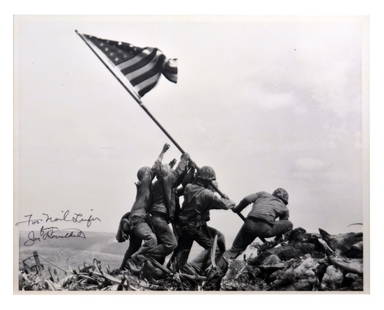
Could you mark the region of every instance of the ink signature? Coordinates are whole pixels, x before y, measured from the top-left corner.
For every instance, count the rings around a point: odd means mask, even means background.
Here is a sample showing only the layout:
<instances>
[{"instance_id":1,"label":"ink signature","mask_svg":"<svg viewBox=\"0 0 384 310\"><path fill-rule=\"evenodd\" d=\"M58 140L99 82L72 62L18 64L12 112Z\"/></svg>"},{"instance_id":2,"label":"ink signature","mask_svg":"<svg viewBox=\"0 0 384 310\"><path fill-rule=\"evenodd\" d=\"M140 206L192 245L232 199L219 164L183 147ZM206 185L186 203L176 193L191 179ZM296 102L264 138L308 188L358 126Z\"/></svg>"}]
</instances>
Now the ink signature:
<instances>
[{"instance_id":1,"label":"ink signature","mask_svg":"<svg viewBox=\"0 0 384 310\"><path fill-rule=\"evenodd\" d=\"M24 246L33 246L36 242L40 242L44 240L51 239L60 239L77 238L81 238L86 239L86 235L82 230L75 228L60 229L57 227L46 227L42 226L39 232L31 231L30 230L27 236L27 240L24 242Z\"/></svg>"}]
</instances>

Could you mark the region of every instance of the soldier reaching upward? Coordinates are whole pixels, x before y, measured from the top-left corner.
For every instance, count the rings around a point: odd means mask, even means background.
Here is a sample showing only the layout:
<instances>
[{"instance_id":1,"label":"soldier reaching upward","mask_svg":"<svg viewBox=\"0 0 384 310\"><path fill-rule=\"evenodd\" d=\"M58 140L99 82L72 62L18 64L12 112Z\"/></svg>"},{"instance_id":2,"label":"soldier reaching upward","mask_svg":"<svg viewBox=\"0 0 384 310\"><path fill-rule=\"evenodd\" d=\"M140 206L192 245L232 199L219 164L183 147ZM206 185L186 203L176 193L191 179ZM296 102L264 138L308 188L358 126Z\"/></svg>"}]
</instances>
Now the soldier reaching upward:
<instances>
[{"instance_id":1,"label":"soldier reaching upward","mask_svg":"<svg viewBox=\"0 0 384 310\"><path fill-rule=\"evenodd\" d=\"M121 267L122 269L128 266L128 267L136 270L138 265L142 265L144 258L141 254L146 254L157 246L157 239L150 226L147 221L148 219L148 212L151 201L151 187L152 181L155 175L156 168L159 162L161 162L165 153L169 148L169 144L165 144L160 154L153 167L143 167L138 170L137 174L138 182L135 183L137 190L136 199L130 211L123 216L120 222L119 230L117 236L117 240L120 242L125 241L130 235L130 242L129 247L125 254Z\"/></svg>"},{"instance_id":2,"label":"soldier reaching upward","mask_svg":"<svg viewBox=\"0 0 384 310\"><path fill-rule=\"evenodd\" d=\"M152 185L152 201L149 210L152 228L157 237L158 243L150 252L150 256L162 264L165 260L165 257L171 253L177 246L177 241L174 233L168 224L174 220L176 208L176 188L181 182L182 176L186 173L190 158L188 154L184 152L176 168L172 169L169 165L165 165L158 161L155 164L156 180Z\"/></svg>"}]
</instances>

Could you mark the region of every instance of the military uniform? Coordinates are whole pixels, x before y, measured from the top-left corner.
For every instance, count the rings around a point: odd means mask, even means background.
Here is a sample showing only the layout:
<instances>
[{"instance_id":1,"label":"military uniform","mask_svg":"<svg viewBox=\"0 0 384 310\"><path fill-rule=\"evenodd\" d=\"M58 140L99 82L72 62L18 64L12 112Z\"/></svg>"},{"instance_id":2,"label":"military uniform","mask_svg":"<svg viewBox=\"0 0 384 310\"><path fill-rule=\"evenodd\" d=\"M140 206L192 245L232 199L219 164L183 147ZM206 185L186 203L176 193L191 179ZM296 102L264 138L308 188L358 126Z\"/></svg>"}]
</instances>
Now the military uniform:
<instances>
[{"instance_id":1,"label":"military uniform","mask_svg":"<svg viewBox=\"0 0 384 310\"><path fill-rule=\"evenodd\" d=\"M151 169L148 167L140 177L141 180L136 183L137 192L135 201L128 216L125 215L128 221L130 233L130 242L129 247L125 254L122 264L123 268L130 257L139 255L140 254L145 254L152 249L156 247L157 243L157 239L151 228L147 222L147 214L150 203L151 195L151 185L153 177Z\"/></svg>"},{"instance_id":2,"label":"military uniform","mask_svg":"<svg viewBox=\"0 0 384 310\"><path fill-rule=\"evenodd\" d=\"M151 224L153 231L156 235L158 242L157 246L150 250L150 255L162 264L166 256L172 252L177 246L177 241L175 235L169 226L169 222L174 221L176 206L176 199L175 190L181 181L180 179L186 170L189 162L189 156L183 154L176 168L173 170L168 167L163 165L159 162L155 163L155 168L157 179L152 186L152 200L149 212Z\"/></svg>"},{"instance_id":3,"label":"military uniform","mask_svg":"<svg viewBox=\"0 0 384 310\"><path fill-rule=\"evenodd\" d=\"M189 184L185 186L184 195L184 201L178 218L178 222L180 231L180 236L178 241L178 245L174 252L169 264L173 270L177 270L184 266L187 261L189 253L194 241L207 250L211 249L215 234L217 234L220 240L218 243L218 253L225 251L225 245L224 236L217 230L207 225L207 221L209 220L209 210L214 209L227 209L231 206L232 202L227 199L220 198L212 191L199 184ZM195 262L196 267L199 269L203 269L203 257L207 256L203 253Z\"/></svg>"},{"instance_id":4,"label":"military uniform","mask_svg":"<svg viewBox=\"0 0 384 310\"><path fill-rule=\"evenodd\" d=\"M292 229L293 225L288 219L289 217L289 211L286 205L288 202L288 195L286 192L286 197L280 197L263 191L245 197L233 210L235 212L240 212L247 206L253 202L252 208L239 232L236 237L230 250L225 253L225 256L231 258L235 258L245 250L249 244L251 244L256 237L267 238L280 235ZM279 218L278 222L275 220Z\"/></svg>"}]
</instances>

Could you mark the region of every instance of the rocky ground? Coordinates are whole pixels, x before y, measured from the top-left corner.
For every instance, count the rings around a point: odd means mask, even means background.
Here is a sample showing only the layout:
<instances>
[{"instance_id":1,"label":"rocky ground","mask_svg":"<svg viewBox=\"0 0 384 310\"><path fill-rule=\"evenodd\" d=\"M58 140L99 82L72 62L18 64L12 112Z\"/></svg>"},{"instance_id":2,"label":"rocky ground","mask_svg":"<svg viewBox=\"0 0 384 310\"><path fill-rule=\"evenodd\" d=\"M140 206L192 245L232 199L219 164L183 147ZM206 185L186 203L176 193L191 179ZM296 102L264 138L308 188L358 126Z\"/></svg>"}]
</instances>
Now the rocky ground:
<instances>
[{"instance_id":1,"label":"rocky ground","mask_svg":"<svg viewBox=\"0 0 384 310\"><path fill-rule=\"evenodd\" d=\"M275 241L262 244L257 243L251 246L251 254L236 260L223 260L219 263L211 265L203 275L187 269L177 272L173 272L155 262L148 262L139 274L135 274L130 271L111 270L101 262L95 259L92 264L85 264L75 270L69 270L65 273L57 271L53 266L21 266L19 274L19 289L23 291L33 290L68 291L90 291L94 290L115 291L134 291L155 290L178 291L188 290L197 291L327 291L363 291L363 234L354 232L335 235L331 235L319 228L319 234L307 233L303 228L297 228L292 231L281 241Z\"/></svg>"}]
</instances>

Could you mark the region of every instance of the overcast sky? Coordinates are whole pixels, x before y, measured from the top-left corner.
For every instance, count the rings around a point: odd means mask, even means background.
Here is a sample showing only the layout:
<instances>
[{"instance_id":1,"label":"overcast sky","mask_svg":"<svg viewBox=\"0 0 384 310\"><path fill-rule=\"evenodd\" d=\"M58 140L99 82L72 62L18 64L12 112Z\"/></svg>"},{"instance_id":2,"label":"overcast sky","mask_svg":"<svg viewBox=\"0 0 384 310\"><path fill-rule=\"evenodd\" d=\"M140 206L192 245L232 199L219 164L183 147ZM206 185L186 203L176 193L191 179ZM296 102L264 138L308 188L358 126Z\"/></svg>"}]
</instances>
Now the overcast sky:
<instances>
[{"instance_id":1,"label":"overcast sky","mask_svg":"<svg viewBox=\"0 0 384 310\"><path fill-rule=\"evenodd\" d=\"M300 19L283 21L276 19L207 18L57 17L15 17L15 148L16 216L18 220L25 214L47 212L57 215L65 208L86 213L90 210L103 221L93 227L99 231L115 231L121 215L130 209L135 197L136 172L139 167L152 164L167 139L78 37L73 29L103 38L128 42L138 46L152 46L160 48L168 57L177 57L179 64L179 82L175 85L163 78L157 87L143 97L143 102L199 165L211 165L216 171L220 188L237 202L248 194L263 190L271 192L277 187L285 187L290 195L289 207L293 224L314 232L320 227L332 232L350 231L348 224L363 221L363 192L362 69L363 24L361 19L318 20ZM232 212L212 211L210 224L224 232L229 244L240 227L242 221ZM167 161L180 155L173 145L166 157Z\"/></svg>"}]
</instances>

